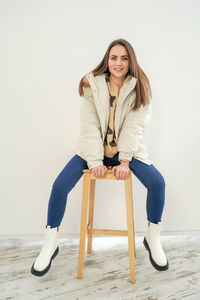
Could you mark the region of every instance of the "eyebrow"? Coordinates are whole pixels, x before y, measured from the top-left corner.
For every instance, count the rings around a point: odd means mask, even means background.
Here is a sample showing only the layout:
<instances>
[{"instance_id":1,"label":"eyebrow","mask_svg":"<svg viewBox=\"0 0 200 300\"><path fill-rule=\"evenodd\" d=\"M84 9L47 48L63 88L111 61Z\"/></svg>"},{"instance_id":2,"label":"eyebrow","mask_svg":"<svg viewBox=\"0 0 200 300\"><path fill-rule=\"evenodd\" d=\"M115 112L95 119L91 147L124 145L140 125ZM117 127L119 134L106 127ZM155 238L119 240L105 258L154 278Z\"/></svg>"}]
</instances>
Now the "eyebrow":
<instances>
[{"instance_id":1,"label":"eyebrow","mask_svg":"<svg viewBox=\"0 0 200 300\"><path fill-rule=\"evenodd\" d=\"M126 57L124 56L128 57L128 55L123 55L120 57ZM118 56L116 55L110 55L116 57Z\"/></svg>"}]
</instances>

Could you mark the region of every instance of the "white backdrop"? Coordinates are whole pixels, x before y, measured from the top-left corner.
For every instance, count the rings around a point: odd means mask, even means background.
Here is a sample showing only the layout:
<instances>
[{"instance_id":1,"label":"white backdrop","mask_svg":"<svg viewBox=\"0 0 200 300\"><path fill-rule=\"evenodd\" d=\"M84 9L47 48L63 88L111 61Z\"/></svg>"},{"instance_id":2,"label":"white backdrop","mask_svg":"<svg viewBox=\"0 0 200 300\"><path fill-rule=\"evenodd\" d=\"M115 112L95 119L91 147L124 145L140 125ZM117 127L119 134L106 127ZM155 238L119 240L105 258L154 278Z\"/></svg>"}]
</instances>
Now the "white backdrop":
<instances>
[{"instance_id":1,"label":"white backdrop","mask_svg":"<svg viewBox=\"0 0 200 300\"><path fill-rule=\"evenodd\" d=\"M199 1L172 0L168 1L147 0L143 1L124 0L100 1L87 0L81 1L32 0L4 1L0 0L0 77L1 85L0 94L1 108L0 112L1 132L1 180L0 235L37 234L43 233L46 223L48 201L54 180L74 154L74 148L79 132L79 118L81 99L78 93L78 85L81 77L98 65L111 41L118 38L125 38L132 44L140 65L149 78L153 92L152 119L144 137L145 144L152 160L165 179L166 185L166 193L165 206L162 219L164 231L200 230L200 203L199 190L200 150L199 119L200 103L199 72L200 68ZM101 228L126 229L126 214L123 181L97 181L94 226ZM82 184L82 177L68 196L65 214L60 228L61 232L68 234L78 234L80 227ZM136 232L144 231L146 227L146 189L134 175L133 178L135 228Z\"/></svg>"}]
</instances>

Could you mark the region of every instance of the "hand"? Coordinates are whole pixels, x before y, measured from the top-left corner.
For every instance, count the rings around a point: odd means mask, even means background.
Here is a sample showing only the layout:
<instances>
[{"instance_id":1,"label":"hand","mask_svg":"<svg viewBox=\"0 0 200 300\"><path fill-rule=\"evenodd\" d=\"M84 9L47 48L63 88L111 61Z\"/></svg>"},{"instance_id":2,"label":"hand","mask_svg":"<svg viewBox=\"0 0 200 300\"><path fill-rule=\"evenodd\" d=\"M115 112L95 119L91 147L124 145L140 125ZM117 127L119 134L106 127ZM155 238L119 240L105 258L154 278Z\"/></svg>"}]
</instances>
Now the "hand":
<instances>
[{"instance_id":1,"label":"hand","mask_svg":"<svg viewBox=\"0 0 200 300\"><path fill-rule=\"evenodd\" d=\"M107 167L104 165L100 165L102 166L98 166L94 168L92 168L92 174L97 177L103 177L105 176L107 171Z\"/></svg>"},{"instance_id":2,"label":"hand","mask_svg":"<svg viewBox=\"0 0 200 300\"><path fill-rule=\"evenodd\" d=\"M112 173L118 178L116 179L120 179L122 180L126 178L129 174L130 173L130 169L128 165L129 164L121 164L112 168Z\"/></svg>"}]
</instances>

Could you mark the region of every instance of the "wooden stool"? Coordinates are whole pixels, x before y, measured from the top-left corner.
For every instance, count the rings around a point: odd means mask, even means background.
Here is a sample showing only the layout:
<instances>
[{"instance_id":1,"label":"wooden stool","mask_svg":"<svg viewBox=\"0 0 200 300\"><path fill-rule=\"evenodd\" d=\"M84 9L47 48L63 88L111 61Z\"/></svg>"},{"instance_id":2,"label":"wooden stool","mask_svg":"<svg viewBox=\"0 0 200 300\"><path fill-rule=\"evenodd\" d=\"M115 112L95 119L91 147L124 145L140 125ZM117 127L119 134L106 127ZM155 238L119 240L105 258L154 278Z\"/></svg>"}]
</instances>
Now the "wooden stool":
<instances>
[{"instance_id":1,"label":"wooden stool","mask_svg":"<svg viewBox=\"0 0 200 300\"><path fill-rule=\"evenodd\" d=\"M82 208L81 215L80 236L79 247L79 251L78 272L77 277L78 279L82 278L83 268L84 264L85 248L85 241L86 233L88 234L87 251L88 254L91 254L92 244L92 234L105 235L111 235L128 236L129 267L130 271L130 280L133 284L135 281L135 258L136 254L135 243L134 218L133 209L132 182L132 171L130 171L129 175L124 179L125 183L126 210L127 218L127 230L93 229L93 219L94 205L95 189L96 179L106 180L118 180L113 173L112 175L112 166L109 166L106 175L103 177L97 177L93 175L91 170L87 169L82 170L84 174L83 181ZM89 198L89 210L88 223L87 225L88 200Z\"/></svg>"}]
</instances>

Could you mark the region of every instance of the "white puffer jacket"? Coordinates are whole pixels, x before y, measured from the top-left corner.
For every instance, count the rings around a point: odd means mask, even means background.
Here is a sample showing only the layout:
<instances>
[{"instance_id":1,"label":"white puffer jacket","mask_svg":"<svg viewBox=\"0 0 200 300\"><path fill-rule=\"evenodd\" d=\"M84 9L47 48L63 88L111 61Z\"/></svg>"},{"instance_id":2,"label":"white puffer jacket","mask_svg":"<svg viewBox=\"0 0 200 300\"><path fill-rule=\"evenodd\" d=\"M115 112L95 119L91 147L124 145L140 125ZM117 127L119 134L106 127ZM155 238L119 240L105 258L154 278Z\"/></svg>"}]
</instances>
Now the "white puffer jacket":
<instances>
[{"instance_id":1,"label":"white puffer jacket","mask_svg":"<svg viewBox=\"0 0 200 300\"><path fill-rule=\"evenodd\" d=\"M80 113L80 134L76 143L75 153L87 161L88 168L91 169L97 166L103 165L104 153L104 148L103 144L107 129L109 120L109 93L104 74L94 76L92 72L85 75L91 87L83 87L84 96L82 98ZM136 92L135 87L137 79L131 75L128 75L120 89L115 114L115 134L118 141L119 160L123 159L131 161L133 157L149 165L154 162L150 160L147 151L142 139L145 129L151 118L151 103L145 106L141 106L137 111L132 111L136 97Z\"/></svg>"}]
</instances>

